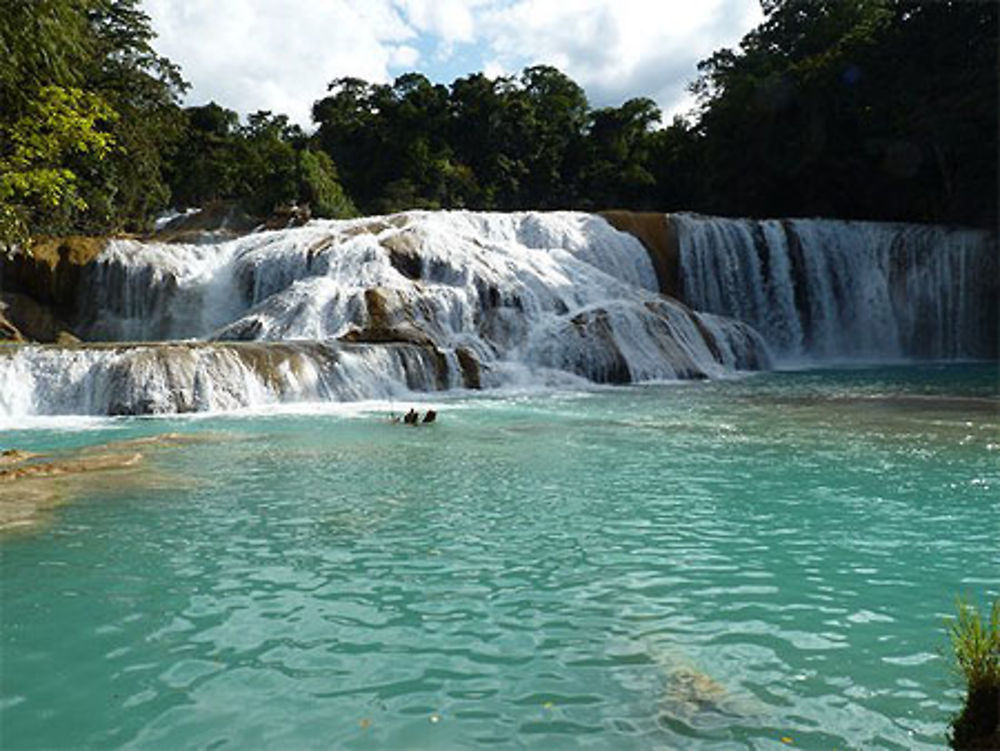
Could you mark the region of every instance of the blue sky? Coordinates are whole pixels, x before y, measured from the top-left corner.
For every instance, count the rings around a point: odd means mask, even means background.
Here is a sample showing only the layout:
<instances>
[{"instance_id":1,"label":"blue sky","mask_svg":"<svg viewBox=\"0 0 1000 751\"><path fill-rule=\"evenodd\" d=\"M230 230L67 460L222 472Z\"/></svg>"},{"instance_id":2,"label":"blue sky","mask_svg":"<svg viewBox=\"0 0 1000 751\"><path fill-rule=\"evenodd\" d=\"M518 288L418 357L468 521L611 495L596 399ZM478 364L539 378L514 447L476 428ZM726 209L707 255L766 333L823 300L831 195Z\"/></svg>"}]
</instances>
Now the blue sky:
<instances>
[{"instance_id":1,"label":"blue sky","mask_svg":"<svg viewBox=\"0 0 1000 751\"><path fill-rule=\"evenodd\" d=\"M634 96L651 96L668 117L686 111L692 103L684 88L696 75L696 63L722 46L735 46L744 34L763 19L757 0L311 0L142 0L158 36L156 48L179 64L192 87L186 103L199 104L212 100L245 114L262 108L284 113L308 127L311 103L324 95L327 82L341 76L354 76L375 82L388 82L401 73L417 70L435 82L450 83L457 77L483 70L490 76L516 73L529 64L554 65L583 86L593 106L617 105Z\"/></svg>"}]
</instances>

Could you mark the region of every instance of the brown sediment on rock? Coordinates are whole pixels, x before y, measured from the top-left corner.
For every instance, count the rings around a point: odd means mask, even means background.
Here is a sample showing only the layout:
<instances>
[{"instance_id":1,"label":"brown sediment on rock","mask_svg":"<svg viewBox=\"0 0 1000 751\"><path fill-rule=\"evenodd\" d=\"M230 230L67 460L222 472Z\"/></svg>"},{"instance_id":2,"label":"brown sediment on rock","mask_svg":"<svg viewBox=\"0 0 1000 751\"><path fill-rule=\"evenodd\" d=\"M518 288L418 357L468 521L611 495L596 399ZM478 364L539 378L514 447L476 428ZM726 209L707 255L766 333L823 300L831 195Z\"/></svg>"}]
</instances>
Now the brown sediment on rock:
<instances>
[{"instance_id":1,"label":"brown sediment on rock","mask_svg":"<svg viewBox=\"0 0 1000 751\"><path fill-rule=\"evenodd\" d=\"M380 244L388 252L390 263L399 273L411 280L420 279L422 274L422 261L419 255L419 242L415 234L411 231L403 231L388 236L380 240Z\"/></svg>"},{"instance_id":2,"label":"brown sediment on rock","mask_svg":"<svg viewBox=\"0 0 1000 751\"><path fill-rule=\"evenodd\" d=\"M176 243L197 242L208 234L217 239L234 238L251 232L260 225L260 221L248 214L233 201L216 201L208 204L196 213L178 216L152 235L151 238L160 242Z\"/></svg>"},{"instance_id":3,"label":"brown sediment on rock","mask_svg":"<svg viewBox=\"0 0 1000 751\"><path fill-rule=\"evenodd\" d=\"M128 356L112 363L108 369L109 381L119 384L132 384L154 372L161 376L174 407L173 411L179 413L196 411L195 397L190 386L194 381L197 365L196 355L189 349L183 346L165 345L138 349L128 352ZM146 402L135 403L129 400L109 404L108 413L115 416L147 414L153 411ZM115 393L129 394L132 388L116 389Z\"/></svg>"},{"instance_id":4,"label":"brown sediment on rock","mask_svg":"<svg viewBox=\"0 0 1000 751\"><path fill-rule=\"evenodd\" d=\"M7 318L4 303L0 299L0 341L6 341L21 342L25 341L25 337L17 327Z\"/></svg>"},{"instance_id":5,"label":"brown sediment on rock","mask_svg":"<svg viewBox=\"0 0 1000 751\"><path fill-rule=\"evenodd\" d=\"M628 363L615 340L613 330L606 310L599 308L591 311L584 311L570 319L571 327L567 328L567 334L572 333L588 345L576 351L599 352L603 354L601 358L579 358L565 364L568 370L600 383L626 384L632 381Z\"/></svg>"},{"instance_id":6,"label":"brown sediment on rock","mask_svg":"<svg viewBox=\"0 0 1000 751\"><path fill-rule=\"evenodd\" d=\"M298 227L304 225L312 218L311 209L307 204L302 206L285 206L275 209L265 221L263 226L265 230L275 230Z\"/></svg>"},{"instance_id":7,"label":"brown sediment on rock","mask_svg":"<svg viewBox=\"0 0 1000 751\"><path fill-rule=\"evenodd\" d=\"M720 714L745 717L759 716L762 712L766 711L766 707L750 694L740 689L732 690L704 672L688 665L680 665L671 670L666 677L665 691L662 698L661 709L667 716L689 723L701 714Z\"/></svg>"},{"instance_id":8,"label":"brown sediment on rock","mask_svg":"<svg viewBox=\"0 0 1000 751\"><path fill-rule=\"evenodd\" d=\"M357 223L349 227L344 230L344 235L348 237L352 237L364 234L380 235L382 233L393 228L400 229L406 227L409 223L409 218L404 214L392 215L372 218Z\"/></svg>"},{"instance_id":9,"label":"brown sediment on rock","mask_svg":"<svg viewBox=\"0 0 1000 751\"><path fill-rule=\"evenodd\" d=\"M0 535L34 527L45 521L52 510L82 493L87 488L82 479L110 472L120 473L133 469L142 462L142 453L108 453L57 459L36 455L17 464L0 470ZM120 478L115 482L115 487L121 487Z\"/></svg>"},{"instance_id":10,"label":"brown sediment on rock","mask_svg":"<svg viewBox=\"0 0 1000 751\"><path fill-rule=\"evenodd\" d=\"M389 319L388 304L385 291L378 288L370 288L365 290L364 296L369 322L368 327L374 329L384 329L389 327Z\"/></svg>"},{"instance_id":11,"label":"brown sediment on rock","mask_svg":"<svg viewBox=\"0 0 1000 751\"><path fill-rule=\"evenodd\" d=\"M52 477L65 475L125 468L134 466L142 460L143 456L139 451L132 453L112 453L95 454L84 458L51 460L33 463L21 463L17 466L0 470L0 483L9 483L30 478Z\"/></svg>"},{"instance_id":12,"label":"brown sediment on rock","mask_svg":"<svg viewBox=\"0 0 1000 751\"><path fill-rule=\"evenodd\" d=\"M429 345L428 349L435 365L436 385L438 390L447 390L449 386L449 370L447 357L440 349L433 345Z\"/></svg>"},{"instance_id":13,"label":"brown sediment on rock","mask_svg":"<svg viewBox=\"0 0 1000 751\"><path fill-rule=\"evenodd\" d=\"M481 389L481 375L479 362L469 349L462 347L456 348L456 355L461 371L464 387L468 389Z\"/></svg>"},{"instance_id":14,"label":"brown sediment on rock","mask_svg":"<svg viewBox=\"0 0 1000 751\"><path fill-rule=\"evenodd\" d=\"M616 229L633 235L642 243L648 253L655 270L661 293L680 299L679 253L679 243L676 232L667 214L651 212L635 212L622 210L600 211L600 215Z\"/></svg>"},{"instance_id":15,"label":"brown sediment on rock","mask_svg":"<svg viewBox=\"0 0 1000 751\"><path fill-rule=\"evenodd\" d=\"M319 342L170 342L172 343L86 344L87 349L101 349L119 352L124 356L108 365L108 379L122 386L115 391L127 394L134 392L132 386L153 374L163 382L166 401L155 404L148 400L111 402L107 413L115 416L152 414L162 412L186 413L199 410L199 383L205 367L211 367L211 360L207 364L204 357L236 360L254 373L261 382L278 394L284 393L289 385L285 375L290 372L298 377L305 376L308 360L321 363L337 360L335 351Z\"/></svg>"},{"instance_id":16,"label":"brown sediment on rock","mask_svg":"<svg viewBox=\"0 0 1000 751\"><path fill-rule=\"evenodd\" d=\"M54 508L65 503L68 494L66 488L57 480L40 482L27 482L8 485L0 484L0 539L6 534L23 529L29 529L38 525L47 518L48 513Z\"/></svg>"},{"instance_id":17,"label":"brown sediment on rock","mask_svg":"<svg viewBox=\"0 0 1000 751\"><path fill-rule=\"evenodd\" d=\"M81 340L70 332L68 325L56 316L51 306L42 304L29 295L9 292L0 293L0 339L15 341L32 341L46 343L75 343Z\"/></svg>"},{"instance_id":18,"label":"brown sediment on rock","mask_svg":"<svg viewBox=\"0 0 1000 751\"><path fill-rule=\"evenodd\" d=\"M88 446L66 453L52 454L10 449L0 453L0 540L4 534L34 528L48 519L54 509L82 496L107 496L135 490L147 490L151 488L175 488L189 480L155 470L145 460L149 453L161 448L219 439L216 435L169 433L153 435Z\"/></svg>"},{"instance_id":19,"label":"brown sediment on rock","mask_svg":"<svg viewBox=\"0 0 1000 751\"><path fill-rule=\"evenodd\" d=\"M310 246L307 250L306 256L307 258L307 264L311 265L313 260L322 253L335 245L338 239L332 235L321 239Z\"/></svg>"},{"instance_id":20,"label":"brown sediment on rock","mask_svg":"<svg viewBox=\"0 0 1000 751\"><path fill-rule=\"evenodd\" d=\"M30 247L30 255L37 262L55 270L60 264L67 264L78 267L86 265L95 259L105 249L109 238L101 236L86 236L72 235L63 237L38 237L33 240Z\"/></svg>"},{"instance_id":21,"label":"brown sediment on rock","mask_svg":"<svg viewBox=\"0 0 1000 751\"><path fill-rule=\"evenodd\" d=\"M287 363L292 372L298 375L302 369L301 363L296 361L294 353L288 345L268 346L256 346L252 344L248 344L232 349L238 353L239 359L252 370L259 379L269 388L273 390L283 383L279 370L282 363Z\"/></svg>"},{"instance_id":22,"label":"brown sediment on rock","mask_svg":"<svg viewBox=\"0 0 1000 751\"><path fill-rule=\"evenodd\" d=\"M160 447L168 447L185 445L195 443L204 443L219 440L218 435L214 434L194 434L169 432L154 435L109 442L95 446L86 447L80 450L81 455L95 452L104 453L111 450L117 451L138 448L150 449Z\"/></svg>"},{"instance_id":23,"label":"brown sediment on rock","mask_svg":"<svg viewBox=\"0 0 1000 751\"><path fill-rule=\"evenodd\" d=\"M724 703L728 694L727 688L705 673L690 667L678 667L670 673L664 698L664 705L671 715L681 717L689 717L704 711L718 710L720 705Z\"/></svg>"},{"instance_id":24,"label":"brown sediment on rock","mask_svg":"<svg viewBox=\"0 0 1000 751\"><path fill-rule=\"evenodd\" d=\"M64 332L73 333L64 321L73 319L77 302L77 291L84 268L93 262L109 242L106 237L66 236L68 237L37 237L26 251L0 257L0 292L4 293L4 317L25 339L46 342L56 341Z\"/></svg>"},{"instance_id":25,"label":"brown sediment on rock","mask_svg":"<svg viewBox=\"0 0 1000 751\"><path fill-rule=\"evenodd\" d=\"M338 339L343 342L376 344L397 343L412 344L422 346L434 346L431 337L410 321L399 304L391 305L390 296L395 295L393 291L379 287L365 289L364 296L367 313L367 323L362 327L350 329Z\"/></svg>"},{"instance_id":26,"label":"brown sediment on rock","mask_svg":"<svg viewBox=\"0 0 1000 751\"><path fill-rule=\"evenodd\" d=\"M8 449L0 452L0 467L18 464L38 456L39 454L27 451L15 449Z\"/></svg>"}]
</instances>

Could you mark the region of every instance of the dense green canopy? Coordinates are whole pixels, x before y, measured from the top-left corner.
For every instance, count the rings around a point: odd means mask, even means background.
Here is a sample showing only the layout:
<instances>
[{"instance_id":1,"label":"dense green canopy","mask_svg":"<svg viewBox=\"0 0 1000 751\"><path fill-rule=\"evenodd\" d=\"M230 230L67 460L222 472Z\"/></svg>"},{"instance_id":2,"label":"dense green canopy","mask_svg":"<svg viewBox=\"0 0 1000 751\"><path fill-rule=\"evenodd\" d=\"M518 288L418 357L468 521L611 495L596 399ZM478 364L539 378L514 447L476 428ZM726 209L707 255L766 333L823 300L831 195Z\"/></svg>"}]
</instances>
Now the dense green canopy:
<instances>
[{"instance_id":1,"label":"dense green canopy","mask_svg":"<svg viewBox=\"0 0 1000 751\"><path fill-rule=\"evenodd\" d=\"M757 216L820 215L851 218L995 224L997 217L997 3L891 0L762 0L766 19L733 50L722 49L700 64L692 89L698 95L698 110L663 127L654 102L636 97L617 107L590 108L582 87L551 66L531 66L517 76L490 78L478 72L443 86L411 72L386 85L339 77L313 108L315 131L310 135L281 115L261 111L241 122L237 114L214 103L184 109L179 103L186 86L177 67L154 51L149 21L134 0L7 0L0 24L0 240L10 242L33 232L142 230L160 210L231 200L258 217L290 204L309 204L314 216L340 216L414 208L545 209L549 208L682 210Z\"/></svg>"}]
</instances>

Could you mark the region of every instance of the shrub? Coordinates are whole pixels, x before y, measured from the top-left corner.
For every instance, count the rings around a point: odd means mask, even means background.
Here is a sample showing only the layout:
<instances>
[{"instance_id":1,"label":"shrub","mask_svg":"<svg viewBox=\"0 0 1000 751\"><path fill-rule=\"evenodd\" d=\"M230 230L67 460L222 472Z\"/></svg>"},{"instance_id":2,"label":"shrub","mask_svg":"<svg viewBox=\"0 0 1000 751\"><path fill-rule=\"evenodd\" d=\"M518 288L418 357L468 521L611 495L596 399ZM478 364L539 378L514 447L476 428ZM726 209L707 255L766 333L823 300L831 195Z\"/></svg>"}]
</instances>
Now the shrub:
<instances>
[{"instance_id":1,"label":"shrub","mask_svg":"<svg viewBox=\"0 0 1000 751\"><path fill-rule=\"evenodd\" d=\"M960 597L957 604L957 618L949 623L949 632L957 670L966 683L966 697L961 711L953 720L950 740L952 748L964 751L968 749L987 749L1000 750L1000 598L993 602L988 623L984 619L977 608Z\"/></svg>"}]
</instances>

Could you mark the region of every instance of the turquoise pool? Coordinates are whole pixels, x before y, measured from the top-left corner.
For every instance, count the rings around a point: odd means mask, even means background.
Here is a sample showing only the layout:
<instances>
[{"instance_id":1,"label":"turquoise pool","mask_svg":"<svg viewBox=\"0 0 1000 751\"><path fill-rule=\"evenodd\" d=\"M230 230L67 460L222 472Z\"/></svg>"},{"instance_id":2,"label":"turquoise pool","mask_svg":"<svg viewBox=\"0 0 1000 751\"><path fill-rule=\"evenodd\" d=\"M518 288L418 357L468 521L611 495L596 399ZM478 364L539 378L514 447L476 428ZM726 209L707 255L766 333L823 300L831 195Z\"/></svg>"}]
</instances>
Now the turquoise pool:
<instances>
[{"instance_id":1,"label":"turquoise pool","mask_svg":"<svg viewBox=\"0 0 1000 751\"><path fill-rule=\"evenodd\" d=\"M195 418L50 421L3 432L0 444L27 449L62 450L171 432L202 439L146 449L140 469L94 475L39 525L0 538L0 745L6 749L472 749L624 749L939 749L961 692L947 665L944 623L960 593L982 602L1000 594L1000 416L995 363L774 373L733 380L568 392L520 392L457 396L438 401L439 423L418 429L387 423L385 403Z\"/></svg>"}]
</instances>

